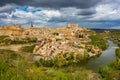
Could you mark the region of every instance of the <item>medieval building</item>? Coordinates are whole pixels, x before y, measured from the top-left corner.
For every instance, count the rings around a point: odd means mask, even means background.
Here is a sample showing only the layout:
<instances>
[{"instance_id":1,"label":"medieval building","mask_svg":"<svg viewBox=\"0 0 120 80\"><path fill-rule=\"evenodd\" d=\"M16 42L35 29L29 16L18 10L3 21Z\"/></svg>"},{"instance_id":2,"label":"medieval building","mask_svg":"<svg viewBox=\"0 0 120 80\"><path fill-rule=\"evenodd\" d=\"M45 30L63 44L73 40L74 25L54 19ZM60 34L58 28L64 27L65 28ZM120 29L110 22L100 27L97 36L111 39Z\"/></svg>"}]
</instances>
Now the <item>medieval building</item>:
<instances>
[{"instance_id":1,"label":"medieval building","mask_svg":"<svg viewBox=\"0 0 120 80\"><path fill-rule=\"evenodd\" d=\"M22 29L21 26L6 26L4 27L0 27L0 35L13 36L21 36L23 31L23 27Z\"/></svg>"}]
</instances>

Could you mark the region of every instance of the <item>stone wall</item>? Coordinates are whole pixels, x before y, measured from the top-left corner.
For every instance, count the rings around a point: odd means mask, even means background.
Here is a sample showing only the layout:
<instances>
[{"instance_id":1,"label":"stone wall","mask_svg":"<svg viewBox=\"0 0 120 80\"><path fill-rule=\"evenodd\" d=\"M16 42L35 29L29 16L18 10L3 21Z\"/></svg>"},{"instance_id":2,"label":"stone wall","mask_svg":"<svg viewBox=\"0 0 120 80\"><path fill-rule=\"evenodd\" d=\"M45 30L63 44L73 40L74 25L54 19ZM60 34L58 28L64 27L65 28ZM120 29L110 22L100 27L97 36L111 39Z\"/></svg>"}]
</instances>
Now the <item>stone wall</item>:
<instances>
[{"instance_id":1,"label":"stone wall","mask_svg":"<svg viewBox=\"0 0 120 80\"><path fill-rule=\"evenodd\" d=\"M23 31L23 29L19 26L7 26L5 27L0 27L0 35L15 36L21 36Z\"/></svg>"}]
</instances>

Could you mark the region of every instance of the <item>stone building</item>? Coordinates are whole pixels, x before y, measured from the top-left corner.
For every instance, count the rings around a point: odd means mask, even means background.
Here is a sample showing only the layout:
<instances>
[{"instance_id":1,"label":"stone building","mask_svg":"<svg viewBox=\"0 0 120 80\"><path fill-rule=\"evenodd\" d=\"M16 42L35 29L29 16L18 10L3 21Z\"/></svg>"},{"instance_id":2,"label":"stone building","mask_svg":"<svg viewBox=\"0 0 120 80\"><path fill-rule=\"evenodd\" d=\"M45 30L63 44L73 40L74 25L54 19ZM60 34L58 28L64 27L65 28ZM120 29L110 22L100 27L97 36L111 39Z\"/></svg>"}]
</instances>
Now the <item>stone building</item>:
<instances>
[{"instance_id":1,"label":"stone building","mask_svg":"<svg viewBox=\"0 0 120 80\"><path fill-rule=\"evenodd\" d=\"M0 35L13 36L17 36L15 37L20 36L21 36L23 31L23 27L22 29L21 26L7 26L3 27L0 27Z\"/></svg>"},{"instance_id":2,"label":"stone building","mask_svg":"<svg viewBox=\"0 0 120 80\"><path fill-rule=\"evenodd\" d=\"M78 24L68 24L68 28L74 28L72 27L76 28L74 27L78 28L79 27Z\"/></svg>"}]
</instances>

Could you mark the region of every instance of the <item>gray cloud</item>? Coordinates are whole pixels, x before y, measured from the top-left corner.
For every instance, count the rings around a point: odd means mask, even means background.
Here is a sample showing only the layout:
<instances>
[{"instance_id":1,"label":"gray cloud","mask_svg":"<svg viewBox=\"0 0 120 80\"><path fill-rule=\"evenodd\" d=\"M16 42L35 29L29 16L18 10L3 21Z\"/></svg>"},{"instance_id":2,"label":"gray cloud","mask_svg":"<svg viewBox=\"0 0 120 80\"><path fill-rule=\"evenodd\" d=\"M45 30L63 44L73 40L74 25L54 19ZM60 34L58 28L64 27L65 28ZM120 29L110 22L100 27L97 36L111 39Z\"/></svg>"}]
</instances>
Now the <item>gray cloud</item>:
<instances>
[{"instance_id":1,"label":"gray cloud","mask_svg":"<svg viewBox=\"0 0 120 80\"><path fill-rule=\"evenodd\" d=\"M2 5L13 3L13 4L22 5L23 6L24 5L28 5L38 7L55 8L59 8L70 7L83 8L81 9L88 8L92 7L96 5L103 0L1 0L0 3L1 6L4 6Z\"/></svg>"},{"instance_id":2,"label":"gray cloud","mask_svg":"<svg viewBox=\"0 0 120 80\"><path fill-rule=\"evenodd\" d=\"M7 4L5 5L0 7L0 12L9 12L13 10L14 10L16 5L14 4Z\"/></svg>"},{"instance_id":3,"label":"gray cloud","mask_svg":"<svg viewBox=\"0 0 120 80\"><path fill-rule=\"evenodd\" d=\"M69 23L79 23L80 26L84 26L94 28L92 27L100 28L104 28L108 26L108 27L117 26L119 27L120 25L120 19L119 15L120 9L119 3L120 5L120 0L0 0L0 25L18 24L23 25L29 24L29 22L33 21L33 23L39 26L58 26L63 25ZM16 6L20 6L18 7L23 8L26 6L28 6L30 10L29 12L17 9L16 10ZM32 13L31 11L33 10L37 10L38 9L42 10L39 12ZM113 21L107 21L109 20L115 20ZM115 21L116 20L118 21Z\"/></svg>"},{"instance_id":4,"label":"gray cloud","mask_svg":"<svg viewBox=\"0 0 120 80\"><path fill-rule=\"evenodd\" d=\"M7 4L11 4L12 2L12 4L25 5L25 3L28 3L30 1L26 0L23 1L19 0L1 0L0 2L0 6L3 6ZM32 1L33 0L31 0L31 1Z\"/></svg>"},{"instance_id":5,"label":"gray cloud","mask_svg":"<svg viewBox=\"0 0 120 80\"><path fill-rule=\"evenodd\" d=\"M89 16L90 15L96 14L96 11L95 10L87 9L88 10L83 10L78 12L77 15Z\"/></svg>"}]
</instances>

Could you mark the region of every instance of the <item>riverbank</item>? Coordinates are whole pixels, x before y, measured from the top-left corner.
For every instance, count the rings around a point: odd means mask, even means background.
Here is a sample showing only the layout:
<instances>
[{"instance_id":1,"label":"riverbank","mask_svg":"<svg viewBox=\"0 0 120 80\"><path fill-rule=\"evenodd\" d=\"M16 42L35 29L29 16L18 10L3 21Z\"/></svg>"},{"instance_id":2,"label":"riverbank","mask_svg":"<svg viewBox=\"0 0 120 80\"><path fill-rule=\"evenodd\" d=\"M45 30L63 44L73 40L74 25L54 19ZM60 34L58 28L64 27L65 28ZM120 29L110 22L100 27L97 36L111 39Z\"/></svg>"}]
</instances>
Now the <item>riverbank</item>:
<instances>
[{"instance_id":1,"label":"riverbank","mask_svg":"<svg viewBox=\"0 0 120 80\"><path fill-rule=\"evenodd\" d=\"M117 48L116 51L116 60L103 67L101 67L99 68L99 72L101 76L104 80L120 80L120 48Z\"/></svg>"},{"instance_id":2,"label":"riverbank","mask_svg":"<svg viewBox=\"0 0 120 80\"><path fill-rule=\"evenodd\" d=\"M112 41L108 41L109 47L104 51L102 53L99 57L91 59L92 60L88 61L86 65L85 64L86 69L90 69L96 72L98 72L100 66L105 66L109 63L116 60L115 52L115 48L113 47L118 47L116 43L115 45Z\"/></svg>"},{"instance_id":3,"label":"riverbank","mask_svg":"<svg viewBox=\"0 0 120 80\"><path fill-rule=\"evenodd\" d=\"M116 30L111 30L113 31L108 31L110 32L106 34L105 32L105 34L109 40L110 39L112 42L113 40L113 43L117 44L117 47L115 49L115 53L116 59L108 64L106 66L102 67L99 68L99 72L102 78L102 79L107 80L120 80L120 30L114 31Z\"/></svg>"}]
</instances>

